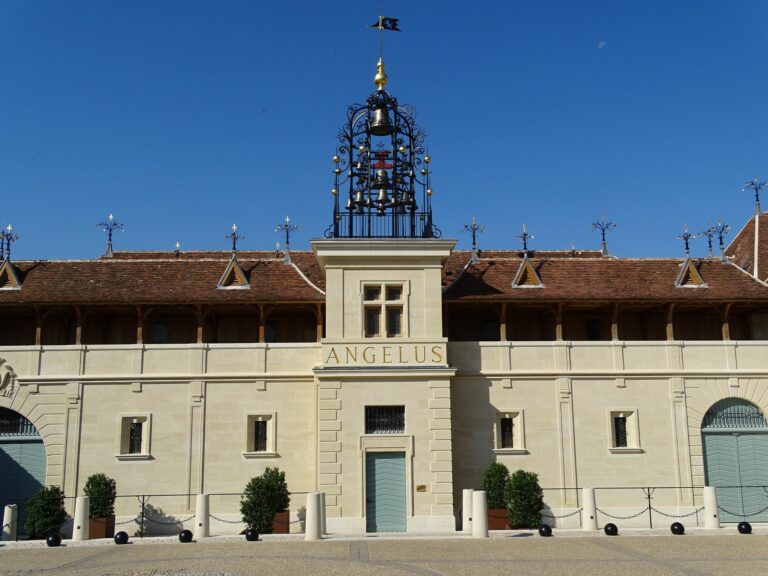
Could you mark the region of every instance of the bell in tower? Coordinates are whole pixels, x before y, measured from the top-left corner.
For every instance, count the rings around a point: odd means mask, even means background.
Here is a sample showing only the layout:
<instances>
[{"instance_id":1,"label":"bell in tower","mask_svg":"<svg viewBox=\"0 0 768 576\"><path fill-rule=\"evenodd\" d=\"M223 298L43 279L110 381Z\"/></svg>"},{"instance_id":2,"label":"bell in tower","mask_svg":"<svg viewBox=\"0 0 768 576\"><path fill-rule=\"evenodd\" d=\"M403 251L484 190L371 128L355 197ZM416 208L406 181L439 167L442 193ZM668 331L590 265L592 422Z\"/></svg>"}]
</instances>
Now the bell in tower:
<instances>
[{"instance_id":1,"label":"bell in tower","mask_svg":"<svg viewBox=\"0 0 768 576\"><path fill-rule=\"evenodd\" d=\"M385 90L388 80L383 59L379 57L374 78L376 89L364 103L350 106L347 111L347 119L338 134L339 148L333 158L335 179L333 190L334 202L333 222L324 235L331 238L435 238L440 236L440 231L433 223L431 204L433 191L430 184L431 160L424 148L425 133L418 127L411 107L400 106L397 99Z\"/></svg>"}]
</instances>

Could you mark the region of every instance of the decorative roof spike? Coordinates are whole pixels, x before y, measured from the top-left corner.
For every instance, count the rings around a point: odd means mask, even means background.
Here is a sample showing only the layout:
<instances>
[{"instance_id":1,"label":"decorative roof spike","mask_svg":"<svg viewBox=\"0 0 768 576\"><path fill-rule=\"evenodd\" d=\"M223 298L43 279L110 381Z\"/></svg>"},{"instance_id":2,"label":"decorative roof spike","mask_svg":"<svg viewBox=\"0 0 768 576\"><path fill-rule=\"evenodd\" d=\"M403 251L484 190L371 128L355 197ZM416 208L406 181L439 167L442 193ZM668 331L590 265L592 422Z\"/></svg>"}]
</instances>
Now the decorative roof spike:
<instances>
[{"instance_id":1,"label":"decorative roof spike","mask_svg":"<svg viewBox=\"0 0 768 576\"><path fill-rule=\"evenodd\" d=\"M108 235L107 246L103 257L113 257L113 233L116 229L122 232L126 231L123 224L115 220L113 214L110 213L107 219L97 224L97 228L101 228Z\"/></svg>"},{"instance_id":2,"label":"decorative roof spike","mask_svg":"<svg viewBox=\"0 0 768 576\"><path fill-rule=\"evenodd\" d=\"M692 233L688 232L688 226L687 223L684 227L684 232L680 235L676 236L678 240L682 240L684 243L685 257L690 259L690 245L689 247L690 240L698 238L701 235Z\"/></svg>"},{"instance_id":3,"label":"decorative roof spike","mask_svg":"<svg viewBox=\"0 0 768 576\"><path fill-rule=\"evenodd\" d=\"M275 232L284 232L285 236L285 249L283 262L290 265L291 261L289 250L290 250L290 240L291 234L295 232L297 233L301 231L299 226L291 223L290 219L287 215L284 220L284 224L280 224L275 227Z\"/></svg>"},{"instance_id":4,"label":"decorative roof spike","mask_svg":"<svg viewBox=\"0 0 768 576\"><path fill-rule=\"evenodd\" d=\"M599 229L601 233L601 252L604 257L609 254L607 247L606 234L616 228L618 225L610 221L606 221L605 217L602 215L600 220L592 223L592 231Z\"/></svg>"},{"instance_id":5,"label":"decorative roof spike","mask_svg":"<svg viewBox=\"0 0 768 576\"><path fill-rule=\"evenodd\" d=\"M238 228L236 224L233 224L231 228L232 233L225 236L225 239L230 239L232 242L232 258L235 259L237 251L237 242L246 238L245 236L237 233Z\"/></svg>"},{"instance_id":6,"label":"decorative roof spike","mask_svg":"<svg viewBox=\"0 0 768 576\"><path fill-rule=\"evenodd\" d=\"M527 258L528 256L528 240L533 240L534 236L526 231L526 226L524 223L522 226L522 233L515 237L522 240L524 257Z\"/></svg>"},{"instance_id":7,"label":"decorative roof spike","mask_svg":"<svg viewBox=\"0 0 768 576\"><path fill-rule=\"evenodd\" d=\"M750 181L745 182L741 191L745 191L749 190L753 191L755 198L755 209L757 214L761 214L760 195L761 191L768 185L768 182L764 181L760 181L759 177L755 177Z\"/></svg>"},{"instance_id":8,"label":"decorative roof spike","mask_svg":"<svg viewBox=\"0 0 768 576\"><path fill-rule=\"evenodd\" d=\"M727 224L723 224L719 218L717 224L713 227L714 231L718 237L720 254L722 259L724 263L729 262L725 253L724 236L730 232L730 226Z\"/></svg>"},{"instance_id":9,"label":"decorative roof spike","mask_svg":"<svg viewBox=\"0 0 768 576\"><path fill-rule=\"evenodd\" d=\"M10 261L11 248L11 244L16 242L19 238L19 235L13 232L13 227L9 223L5 229L0 229L0 258L4 261Z\"/></svg>"},{"instance_id":10,"label":"decorative roof spike","mask_svg":"<svg viewBox=\"0 0 768 576\"><path fill-rule=\"evenodd\" d=\"M480 262L479 255L479 248L477 240L477 233L484 233L485 229L484 225L476 223L476 218L473 215L471 224L464 226L460 231L460 233L465 232L470 232L472 235L472 254L469 264L476 265Z\"/></svg>"},{"instance_id":11,"label":"decorative roof spike","mask_svg":"<svg viewBox=\"0 0 768 576\"><path fill-rule=\"evenodd\" d=\"M180 257L181 253L181 246L180 242L177 241L175 244L175 248L174 253L177 259Z\"/></svg>"}]
</instances>

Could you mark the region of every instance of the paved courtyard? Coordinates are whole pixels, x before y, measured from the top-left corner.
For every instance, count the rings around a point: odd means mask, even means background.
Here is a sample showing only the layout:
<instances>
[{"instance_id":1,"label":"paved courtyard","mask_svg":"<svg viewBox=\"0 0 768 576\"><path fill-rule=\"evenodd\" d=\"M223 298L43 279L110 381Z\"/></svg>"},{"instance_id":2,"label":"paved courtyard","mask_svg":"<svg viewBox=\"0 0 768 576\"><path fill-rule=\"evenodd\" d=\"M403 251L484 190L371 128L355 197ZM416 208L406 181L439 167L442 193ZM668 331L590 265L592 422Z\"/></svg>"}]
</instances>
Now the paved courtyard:
<instances>
[{"instance_id":1,"label":"paved courtyard","mask_svg":"<svg viewBox=\"0 0 768 576\"><path fill-rule=\"evenodd\" d=\"M89 576L148 575L243 576L248 575L273 576L302 574L372 576L502 575L679 575L768 574L768 535L740 536L732 529L715 533L698 532L679 537L646 532L612 537L564 531L552 538L543 538L530 534L495 536L487 540L474 540L464 537L444 538L331 538L321 542L305 542L297 538L269 538L254 544L230 537L214 538L191 544L181 544L174 539L156 538L121 546L107 542L70 543L60 548L48 548L42 543L11 544L0 548L0 574L10 576L38 574Z\"/></svg>"}]
</instances>

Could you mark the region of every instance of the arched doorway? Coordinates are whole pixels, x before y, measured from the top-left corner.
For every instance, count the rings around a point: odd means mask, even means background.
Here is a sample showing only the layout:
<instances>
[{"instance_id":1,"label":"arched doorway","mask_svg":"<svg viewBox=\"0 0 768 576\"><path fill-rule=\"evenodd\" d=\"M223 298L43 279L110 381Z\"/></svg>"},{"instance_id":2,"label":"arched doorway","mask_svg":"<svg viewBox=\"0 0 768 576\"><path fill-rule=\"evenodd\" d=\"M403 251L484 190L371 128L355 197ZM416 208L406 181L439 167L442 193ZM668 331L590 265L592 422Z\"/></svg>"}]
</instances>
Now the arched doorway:
<instances>
[{"instance_id":1,"label":"arched doorway","mask_svg":"<svg viewBox=\"0 0 768 576\"><path fill-rule=\"evenodd\" d=\"M8 504L19 504L19 533L23 533L23 528L26 517L24 502L43 487L45 482L46 462L45 448L39 433L32 423L17 412L4 408L0 408L0 511Z\"/></svg>"},{"instance_id":2,"label":"arched doorway","mask_svg":"<svg viewBox=\"0 0 768 576\"><path fill-rule=\"evenodd\" d=\"M721 508L720 519L724 522L738 522L747 517L750 522L768 522L768 492L768 478L768 422L758 407L742 399L728 398L715 403L705 415L702 424L702 437L706 484L717 487L718 504Z\"/></svg>"}]
</instances>

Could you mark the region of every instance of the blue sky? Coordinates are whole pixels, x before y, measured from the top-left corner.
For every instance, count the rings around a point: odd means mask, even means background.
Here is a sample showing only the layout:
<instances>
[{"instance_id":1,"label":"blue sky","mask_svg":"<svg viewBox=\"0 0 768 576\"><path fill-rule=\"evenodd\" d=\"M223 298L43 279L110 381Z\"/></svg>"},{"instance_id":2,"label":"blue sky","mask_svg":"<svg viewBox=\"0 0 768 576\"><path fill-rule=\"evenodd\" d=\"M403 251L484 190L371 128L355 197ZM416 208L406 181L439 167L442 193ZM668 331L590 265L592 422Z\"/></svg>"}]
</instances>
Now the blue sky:
<instances>
[{"instance_id":1,"label":"blue sky","mask_svg":"<svg viewBox=\"0 0 768 576\"><path fill-rule=\"evenodd\" d=\"M242 249L271 249L280 238L273 228L287 215L302 228L292 247L305 249L331 222L334 140L348 104L363 101L373 89L378 33L365 27L379 16L379 2L216 1L0 1L0 224L11 222L22 237L14 248L14 258L93 258L104 250L104 235L94 225L112 211L127 229L115 239L116 249L169 250L178 240L184 249L227 249L225 237L234 221L246 236ZM599 248L599 236L589 225L603 214L619 224L609 239L610 249L619 256L680 256L683 248L675 237L686 223L696 231L721 218L737 230L753 212L753 198L740 190L745 179L768 174L768 80L765 45L768 3L761 1L584 1L412 2L386 0L384 15L398 17L403 32L385 35L385 55L392 94L416 108L432 156L435 221L444 233L467 249L470 236L458 232L474 216L487 227L479 242L486 248L515 248L522 223L535 235L531 248ZM704 240L692 244L695 256L707 253Z\"/></svg>"}]
</instances>

